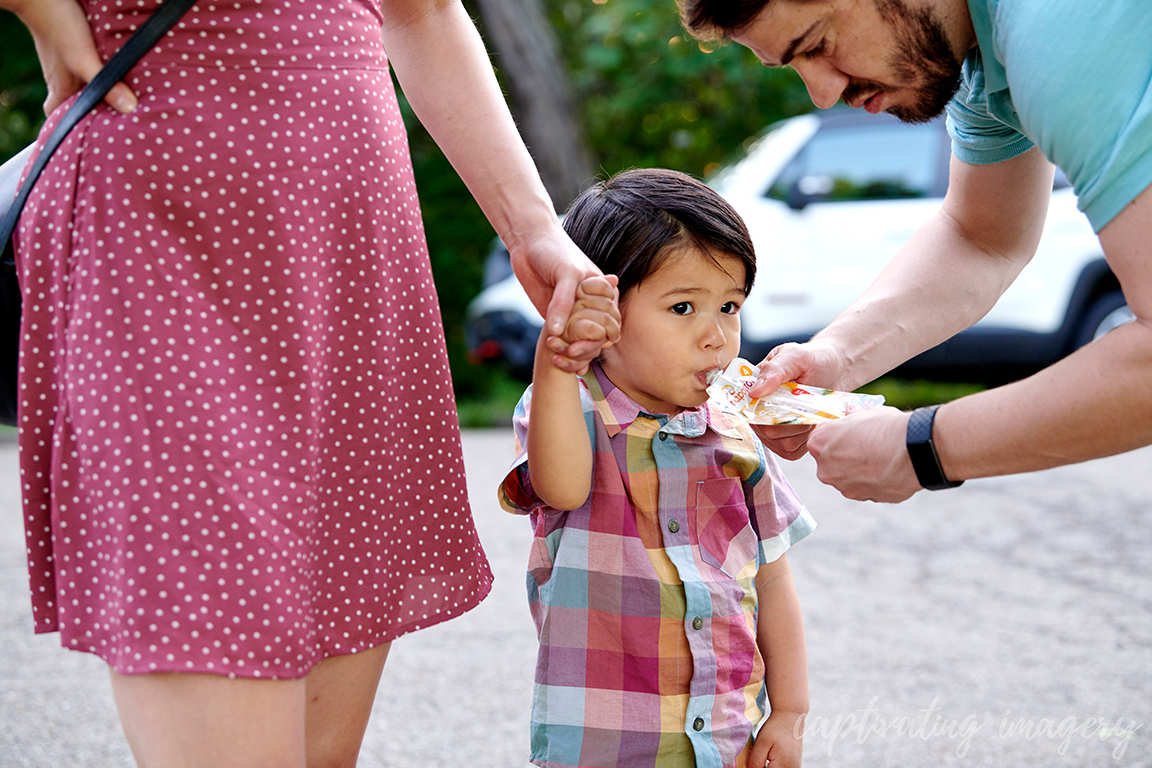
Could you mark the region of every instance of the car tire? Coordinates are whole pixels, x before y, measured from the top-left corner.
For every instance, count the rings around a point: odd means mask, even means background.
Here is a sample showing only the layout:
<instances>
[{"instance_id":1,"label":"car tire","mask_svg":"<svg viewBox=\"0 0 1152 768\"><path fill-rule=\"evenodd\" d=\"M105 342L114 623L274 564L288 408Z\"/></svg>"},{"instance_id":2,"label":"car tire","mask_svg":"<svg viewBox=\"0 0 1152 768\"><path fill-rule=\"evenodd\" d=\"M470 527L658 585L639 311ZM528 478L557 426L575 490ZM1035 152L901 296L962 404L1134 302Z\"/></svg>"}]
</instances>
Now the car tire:
<instances>
[{"instance_id":1,"label":"car tire","mask_svg":"<svg viewBox=\"0 0 1152 768\"><path fill-rule=\"evenodd\" d=\"M1135 318L1128 307L1126 299L1122 291L1114 290L1100 296L1091 304L1079 326L1075 339L1074 349L1077 349L1098 338L1114 328Z\"/></svg>"}]
</instances>

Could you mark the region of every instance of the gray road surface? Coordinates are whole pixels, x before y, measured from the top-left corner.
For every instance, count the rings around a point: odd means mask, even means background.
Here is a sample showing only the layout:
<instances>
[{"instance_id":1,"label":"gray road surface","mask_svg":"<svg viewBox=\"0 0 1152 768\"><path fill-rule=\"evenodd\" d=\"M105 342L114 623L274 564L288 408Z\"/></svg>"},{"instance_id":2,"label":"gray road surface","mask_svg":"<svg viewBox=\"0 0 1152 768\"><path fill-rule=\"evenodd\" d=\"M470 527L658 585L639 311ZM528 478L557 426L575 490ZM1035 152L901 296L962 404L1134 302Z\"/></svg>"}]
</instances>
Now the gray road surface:
<instances>
[{"instance_id":1,"label":"gray road surface","mask_svg":"<svg viewBox=\"0 0 1152 768\"><path fill-rule=\"evenodd\" d=\"M1152 766L1152 448L1127 455L1032 475L971 482L956 491L925 493L898 507L848 502L817 482L809 459L785 467L821 527L790 556L805 614L812 686L812 712L805 747L805 766L1012 766ZM522 585L529 535L526 522L500 512L492 492L511 455L511 434L498 430L465 433L465 448L475 515L498 579L492 596L474 612L454 621L395 642L359 763L365 768L413 768L445 763L481 768L523 768L526 764L526 722L535 642ZM0 446L0 766L81 766L127 768L132 760L118 728L103 664L92 656L59 650L55 635L32 636L27 604L13 444Z\"/></svg>"}]
</instances>

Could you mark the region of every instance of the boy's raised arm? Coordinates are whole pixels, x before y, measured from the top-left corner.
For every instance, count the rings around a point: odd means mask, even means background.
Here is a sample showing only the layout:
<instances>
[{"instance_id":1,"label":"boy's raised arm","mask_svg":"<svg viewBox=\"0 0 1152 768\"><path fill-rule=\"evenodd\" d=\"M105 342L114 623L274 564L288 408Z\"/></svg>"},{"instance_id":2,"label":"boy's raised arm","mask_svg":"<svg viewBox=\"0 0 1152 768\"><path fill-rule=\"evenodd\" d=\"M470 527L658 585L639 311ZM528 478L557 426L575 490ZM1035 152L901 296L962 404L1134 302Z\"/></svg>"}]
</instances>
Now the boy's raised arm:
<instances>
[{"instance_id":1,"label":"boy's raised arm","mask_svg":"<svg viewBox=\"0 0 1152 768\"><path fill-rule=\"evenodd\" d=\"M772 768L798 768L801 764L804 719L809 709L809 697L806 648L800 607L786 554L775 561L760 567L756 577L758 604L757 642L764 660L767 691L771 714L758 734L747 764L760 766L769 761Z\"/></svg>"},{"instance_id":2,"label":"boy's raised arm","mask_svg":"<svg viewBox=\"0 0 1152 768\"><path fill-rule=\"evenodd\" d=\"M528 424L528 466L534 491L545 504L558 510L571 510L582 506L590 493L592 478L592 448L580 398L579 381L576 375L557 368L553 362L555 354L572 342L584 340L599 341L605 345L619 334L619 312L614 277L586 278L577 289L576 303L562 338L550 337L545 327L538 341L534 365L531 408Z\"/></svg>"}]
</instances>

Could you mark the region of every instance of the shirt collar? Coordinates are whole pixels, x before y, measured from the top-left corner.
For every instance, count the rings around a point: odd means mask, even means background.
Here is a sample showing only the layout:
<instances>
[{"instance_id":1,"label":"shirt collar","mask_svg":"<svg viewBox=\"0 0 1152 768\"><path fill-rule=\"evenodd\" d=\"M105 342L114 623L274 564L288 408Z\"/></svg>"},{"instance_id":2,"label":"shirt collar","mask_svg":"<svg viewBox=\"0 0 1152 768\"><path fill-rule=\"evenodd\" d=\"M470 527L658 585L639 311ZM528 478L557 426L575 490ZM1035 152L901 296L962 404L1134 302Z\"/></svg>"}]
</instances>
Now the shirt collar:
<instances>
[{"instance_id":1,"label":"shirt collar","mask_svg":"<svg viewBox=\"0 0 1152 768\"><path fill-rule=\"evenodd\" d=\"M991 93L1003 90L1008 87L1006 71L996 56L992 20L999 0L967 0L973 25L976 35L984 77L985 92Z\"/></svg>"},{"instance_id":2,"label":"shirt collar","mask_svg":"<svg viewBox=\"0 0 1152 768\"><path fill-rule=\"evenodd\" d=\"M603 421L610 439L627 428L642 414L661 422L663 431L688 437L701 437L708 427L727 437L741 439L740 431L733 418L707 403L701 406L683 411L674 417L670 417L666 414L650 414L624 392L613 384L598 361L593 361L588 372L581 377L588 387L591 398Z\"/></svg>"}]
</instances>

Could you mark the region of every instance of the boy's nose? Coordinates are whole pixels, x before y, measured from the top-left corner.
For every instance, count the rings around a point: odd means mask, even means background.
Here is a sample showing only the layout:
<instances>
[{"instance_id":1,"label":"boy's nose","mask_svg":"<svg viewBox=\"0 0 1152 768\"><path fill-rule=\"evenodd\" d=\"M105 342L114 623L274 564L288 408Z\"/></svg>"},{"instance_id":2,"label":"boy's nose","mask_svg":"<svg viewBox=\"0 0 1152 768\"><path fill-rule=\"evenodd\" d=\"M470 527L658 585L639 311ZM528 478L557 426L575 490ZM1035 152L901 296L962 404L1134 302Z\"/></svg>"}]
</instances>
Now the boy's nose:
<instances>
[{"instance_id":1,"label":"boy's nose","mask_svg":"<svg viewBox=\"0 0 1152 768\"><path fill-rule=\"evenodd\" d=\"M849 82L848 76L837 69L825 59L819 58L801 60L799 57L790 64L801 77L806 86L813 104L820 109L826 109L835 105L840 99Z\"/></svg>"},{"instance_id":2,"label":"boy's nose","mask_svg":"<svg viewBox=\"0 0 1152 768\"><path fill-rule=\"evenodd\" d=\"M707 349L722 347L727 343L727 337L724 328L719 319L708 323L702 334L701 341L702 346Z\"/></svg>"}]
</instances>

